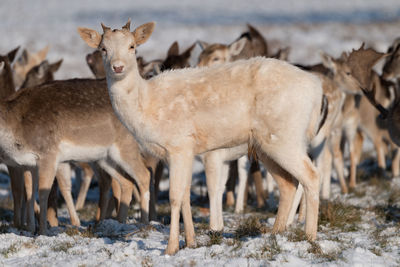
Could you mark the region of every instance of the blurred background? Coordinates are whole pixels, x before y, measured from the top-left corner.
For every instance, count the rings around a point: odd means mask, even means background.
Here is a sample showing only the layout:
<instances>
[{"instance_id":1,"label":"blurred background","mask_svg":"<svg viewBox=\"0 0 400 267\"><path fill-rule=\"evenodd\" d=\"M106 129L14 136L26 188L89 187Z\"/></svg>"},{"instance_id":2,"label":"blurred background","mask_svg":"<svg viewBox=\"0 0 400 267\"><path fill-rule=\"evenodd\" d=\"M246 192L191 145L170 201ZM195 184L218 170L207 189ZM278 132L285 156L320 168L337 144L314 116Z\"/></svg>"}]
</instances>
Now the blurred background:
<instances>
[{"instance_id":1,"label":"blurred background","mask_svg":"<svg viewBox=\"0 0 400 267\"><path fill-rule=\"evenodd\" d=\"M246 30L246 22L254 25L265 37L272 53L279 47L291 47L289 62L308 64L313 64L320 61L319 51L325 51L334 56L339 56L342 52L357 48L364 42L380 51L386 51L390 43L400 35L400 0L341 0L331 1L309 0L272 0L268 1L254 0L249 1L235 0L204 0L200 1L164 0L122 0L92 0L88 1L72 0L65 1L43 0L28 1L18 0L1 0L0 5L0 37L0 53L5 53L19 45L33 52L40 50L47 45L51 45L48 57L53 62L63 57L64 63L56 74L56 78L91 77L91 73L85 62L85 55L92 50L80 39L76 29L79 25L101 31L100 21L113 28L119 28L131 17L134 28L150 20L158 23L151 39L137 50L147 60L165 57L169 46L177 40L182 51L197 40L211 42L230 43Z\"/></svg>"}]
</instances>

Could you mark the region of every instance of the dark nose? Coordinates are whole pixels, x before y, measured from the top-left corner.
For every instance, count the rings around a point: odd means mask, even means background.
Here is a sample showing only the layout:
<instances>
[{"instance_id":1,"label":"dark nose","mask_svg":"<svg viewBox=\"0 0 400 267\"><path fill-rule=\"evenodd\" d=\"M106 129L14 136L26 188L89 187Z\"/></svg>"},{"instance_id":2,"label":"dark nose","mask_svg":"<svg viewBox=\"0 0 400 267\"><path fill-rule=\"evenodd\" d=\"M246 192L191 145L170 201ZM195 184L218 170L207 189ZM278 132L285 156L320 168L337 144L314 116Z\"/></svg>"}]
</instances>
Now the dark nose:
<instances>
[{"instance_id":1,"label":"dark nose","mask_svg":"<svg viewBox=\"0 0 400 267\"><path fill-rule=\"evenodd\" d=\"M117 66L113 65L113 69L115 73L122 73L124 66Z\"/></svg>"}]
</instances>

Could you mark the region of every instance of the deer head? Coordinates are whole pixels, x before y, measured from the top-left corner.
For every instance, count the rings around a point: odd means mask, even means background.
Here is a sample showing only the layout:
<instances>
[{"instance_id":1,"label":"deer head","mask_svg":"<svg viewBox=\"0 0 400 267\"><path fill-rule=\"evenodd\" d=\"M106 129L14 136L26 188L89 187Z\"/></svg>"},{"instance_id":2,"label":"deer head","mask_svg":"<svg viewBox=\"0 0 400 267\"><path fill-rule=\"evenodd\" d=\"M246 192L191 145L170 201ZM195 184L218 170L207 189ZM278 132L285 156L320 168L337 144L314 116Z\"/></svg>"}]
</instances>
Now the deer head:
<instances>
[{"instance_id":1,"label":"deer head","mask_svg":"<svg viewBox=\"0 0 400 267\"><path fill-rule=\"evenodd\" d=\"M132 69L138 69L136 58L136 48L147 41L154 29L155 23L153 22L147 23L138 27L132 32L130 32L130 19L121 30L112 30L102 24L103 30L103 35L94 30L86 28L78 28L78 32L83 40L92 48L96 48L101 51L103 62L107 76L116 80L124 78Z\"/></svg>"},{"instance_id":2,"label":"deer head","mask_svg":"<svg viewBox=\"0 0 400 267\"><path fill-rule=\"evenodd\" d=\"M19 47L17 47L5 55L0 55L0 100L2 100L9 96L15 92L15 87L13 79L12 71L10 66L11 62L15 59L15 56L19 49Z\"/></svg>"},{"instance_id":3,"label":"deer head","mask_svg":"<svg viewBox=\"0 0 400 267\"><path fill-rule=\"evenodd\" d=\"M396 79L400 77L400 39L396 39L393 45L389 47L388 51L389 55L387 58L383 68L383 78L386 80Z\"/></svg>"},{"instance_id":4,"label":"deer head","mask_svg":"<svg viewBox=\"0 0 400 267\"><path fill-rule=\"evenodd\" d=\"M233 58L241 53L245 46L248 41L247 37L243 37L229 45L218 44L208 45L203 42L199 42L202 49L204 49L199 56L198 66L210 66L227 62L233 61Z\"/></svg>"},{"instance_id":5,"label":"deer head","mask_svg":"<svg viewBox=\"0 0 400 267\"><path fill-rule=\"evenodd\" d=\"M102 59L102 55L100 51L99 50L95 50L95 51L86 55L86 61L90 69L97 79L100 79L105 78L106 74L104 68Z\"/></svg>"},{"instance_id":6,"label":"deer head","mask_svg":"<svg viewBox=\"0 0 400 267\"><path fill-rule=\"evenodd\" d=\"M14 75L14 79L16 87L18 87L22 84L25 79L26 75L29 71L30 69L44 61L47 55L49 50L49 46L46 46L41 50L36 53L32 53L28 51L25 48L21 55L16 61L13 66Z\"/></svg>"},{"instance_id":7,"label":"deer head","mask_svg":"<svg viewBox=\"0 0 400 267\"><path fill-rule=\"evenodd\" d=\"M60 60L55 63L51 64L46 60L39 64L40 65L34 67L27 73L26 78L24 82L21 87L22 88L32 87L46 82L54 80L54 73L59 69L61 65L63 60Z\"/></svg>"},{"instance_id":8,"label":"deer head","mask_svg":"<svg viewBox=\"0 0 400 267\"><path fill-rule=\"evenodd\" d=\"M191 54L196 45L195 43L191 46L181 54L179 54L179 46L177 42L175 41L168 50L167 57L164 61L161 66L161 71L163 71L169 69L178 69L188 67L190 67L190 63L189 60L191 56Z\"/></svg>"}]
</instances>

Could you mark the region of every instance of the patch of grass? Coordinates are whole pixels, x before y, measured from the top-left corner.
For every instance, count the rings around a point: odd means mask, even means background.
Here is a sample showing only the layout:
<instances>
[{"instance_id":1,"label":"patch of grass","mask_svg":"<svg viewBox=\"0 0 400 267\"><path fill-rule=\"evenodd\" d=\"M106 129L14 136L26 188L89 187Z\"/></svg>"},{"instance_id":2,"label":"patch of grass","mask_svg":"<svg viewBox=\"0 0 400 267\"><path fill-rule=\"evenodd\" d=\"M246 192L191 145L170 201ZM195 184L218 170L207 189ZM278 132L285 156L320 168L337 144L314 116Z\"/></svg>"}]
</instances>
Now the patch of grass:
<instances>
[{"instance_id":1,"label":"patch of grass","mask_svg":"<svg viewBox=\"0 0 400 267\"><path fill-rule=\"evenodd\" d=\"M1 234L8 233L10 228L10 225L2 223L0 226L0 232Z\"/></svg>"},{"instance_id":2,"label":"patch of grass","mask_svg":"<svg viewBox=\"0 0 400 267\"><path fill-rule=\"evenodd\" d=\"M344 204L337 201L331 202L321 203L320 211L319 216L319 224L332 227L341 229L343 231L349 232L358 230L357 226L361 221L361 213L359 208L349 205Z\"/></svg>"},{"instance_id":3,"label":"patch of grass","mask_svg":"<svg viewBox=\"0 0 400 267\"><path fill-rule=\"evenodd\" d=\"M211 231L208 234L209 238L210 238L206 246L219 245L222 243L223 237L221 232Z\"/></svg>"},{"instance_id":4,"label":"patch of grass","mask_svg":"<svg viewBox=\"0 0 400 267\"><path fill-rule=\"evenodd\" d=\"M281 248L278 243L276 237L276 235L270 235L268 239L265 240L263 245L261 248L261 254L269 260L274 260L276 256L282 252Z\"/></svg>"},{"instance_id":5,"label":"patch of grass","mask_svg":"<svg viewBox=\"0 0 400 267\"><path fill-rule=\"evenodd\" d=\"M92 225L89 225L85 230L81 231L80 230L80 234L82 237L89 238L95 238L97 237L95 233L94 232L94 227L93 229Z\"/></svg>"},{"instance_id":6,"label":"patch of grass","mask_svg":"<svg viewBox=\"0 0 400 267\"><path fill-rule=\"evenodd\" d=\"M307 238L305 234L305 232L302 228L298 227L297 227L292 230L294 231L290 231L287 236L288 240L288 241L293 242L300 242L306 240L307 240Z\"/></svg>"},{"instance_id":7,"label":"patch of grass","mask_svg":"<svg viewBox=\"0 0 400 267\"><path fill-rule=\"evenodd\" d=\"M66 228L65 233L69 236L75 236L80 235L80 232L78 228L74 227L67 227L67 230Z\"/></svg>"},{"instance_id":8,"label":"patch of grass","mask_svg":"<svg viewBox=\"0 0 400 267\"><path fill-rule=\"evenodd\" d=\"M260 222L258 217L251 216L253 217L249 217L246 219L241 221L239 225L235 231L235 238L238 239L245 237L252 237L257 236L263 233L267 232L266 226L265 228Z\"/></svg>"},{"instance_id":9,"label":"patch of grass","mask_svg":"<svg viewBox=\"0 0 400 267\"><path fill-rule=\"evenodd\" d=\"M53 250L51 251L58 252L64 252L66 253L69 249L73 247L73 244L70 242L65 242L58 244L51 248Z\"/></svg>"},{"instance_id":10,"label":"patch of grass","mask_svg":"<svg viewBox=\"0 0 400 267\"><path fill-rule=\"evenodd\" d=\"M2 255L6 258L7 258L12 254L16 253L18 250L18 248L16 244L15 244L10 245L7 249L3 249L1 252Z\"/></svg>"},{"instance_id":11,"label":"patch of grass","mask_svg":"<svg viewBox=\"0 0 400 267\"><path fill-rule=\"evenodd\" d=\"M339 256L339 252L333 252L327 253L323 252L323 251L318 243L313 241L309 241L310 246L307 252L315 255L316 257L324 259L328 261L334 261L338 260Z\"/></svg>"},{"instance_id":12,"label":"patch of grass","mask_svg":"<svg viewBox=\"0 0 400 267\"><path fill-rule=\"evenodd\" d=\"M200 222L195 223L195 227L196 227L198 231L203 232L208 231L209 227L209 222L208 224L207 219L203 218L199 221Z\"/></svg>"},{"instance_id":13,"label":"patch of grass","mask_svg":"<svg viewBox=\"0 0 400 267\"><path fill-rule=\"evenodd\" d=\"M140 237L144 239L148 237L149 236L149 232L151 231L155 231L157 230L154 226L150 225L145 225L144 227L140 228L138 235Z\"/></svg>"},{"instance_id":14,"label":"patch of grass","mask_svg":"<svg viewBox=\"0 0 400 267\"><path fill-rule=\"evenodd\" d=\"M229 239L225 241L225 245L226 244L229 246L233 247L231 251L236 251L241 249L243 245L243 242L241 240L237 239Z\"/></svg>"},{"instance_id":15,"label":"patch of grass","mask_svg":"<svg viewBox=\"0 0 400 267\"><path fill-rule=\"evenodd\" d=\"M153 265L153 263L150 257L146 256L147 257L144 257L141 263L142 266L145 267L152 267Z\"/></svg>"}]
</instances>

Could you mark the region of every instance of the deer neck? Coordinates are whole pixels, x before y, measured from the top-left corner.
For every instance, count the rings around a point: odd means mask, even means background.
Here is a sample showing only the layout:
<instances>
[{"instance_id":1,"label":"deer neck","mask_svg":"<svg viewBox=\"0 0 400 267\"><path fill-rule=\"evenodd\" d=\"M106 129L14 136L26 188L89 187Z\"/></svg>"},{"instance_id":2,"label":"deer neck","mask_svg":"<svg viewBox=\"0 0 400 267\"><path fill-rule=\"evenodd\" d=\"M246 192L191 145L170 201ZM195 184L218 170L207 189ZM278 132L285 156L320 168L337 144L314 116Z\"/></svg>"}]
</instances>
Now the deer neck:
<instances>
[{"instance_id":1,"label":"deer neck","mask_svg":"<svg viewBox=\"0 0 400 267\"><path fill-rule=\"evenodd\" d=\"M144 114L142 105L149 100L148 94L149 88L147 81L142 78L139 73L137 68L135 68L126 74L126 76L121 79L114 79L111 75L107 74L107 84L110 97L113 108L117 116L124 125L136 136L138 129L142 127L138 121L143 121Z\"/></svg>"}]
</instances>

